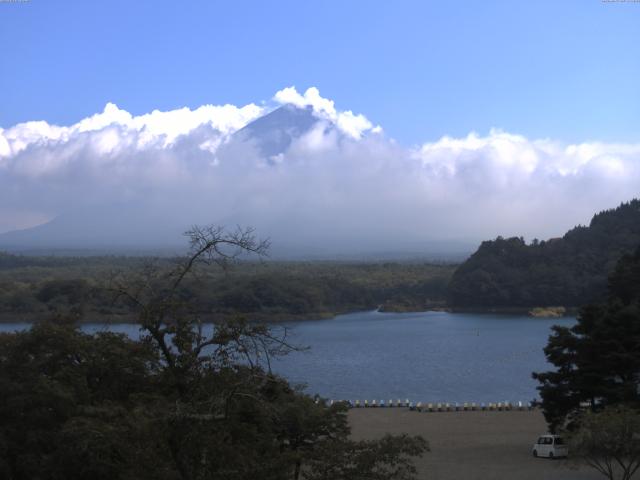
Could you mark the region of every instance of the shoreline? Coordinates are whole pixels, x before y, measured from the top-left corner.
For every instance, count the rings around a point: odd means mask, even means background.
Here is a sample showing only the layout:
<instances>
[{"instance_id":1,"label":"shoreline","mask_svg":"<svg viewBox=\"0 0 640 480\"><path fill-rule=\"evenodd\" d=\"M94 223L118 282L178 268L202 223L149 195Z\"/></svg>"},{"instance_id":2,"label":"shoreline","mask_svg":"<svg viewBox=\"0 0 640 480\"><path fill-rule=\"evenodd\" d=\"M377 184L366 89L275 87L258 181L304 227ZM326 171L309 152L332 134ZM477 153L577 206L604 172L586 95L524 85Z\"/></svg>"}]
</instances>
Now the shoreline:
<instances>
[{"instance_id":1,"label":"shoreline","mask_svg":"<svg viewBox=\"0 0 640 480\"><path fill-rule=\"evenodd\" d=\"M441 313L491 315L511 315L526 316L534 318L563 318L575 316L578 312L578 307L567 307L561 315L553 314L531 315L532 310L539 307L524 308L518 307L492 307L482 308L436 307L418 310L406 309L395 309L382 306L376 308L362 309L333 312L317 312L306 314L276 314L266 313L259 314L227 313L202 315L202 323L209 324L215 324L226 319L237 317L247 318L250 323L271 323L275 325L290 322L330 320L343 315L373 312L389 314L414 314L436 312ZM128 324L137 324L136 315L101 315L90 314L78 322L79 325L90 324L103 324L107 325ZM53 316L49 314L29 313L25 314L0 313L0 324L26 323L31 324L37 323Z\"/></svg>"},{"instance_id":2,"label":"shoreline","mask_svg":"<svg viewBox=\"0 0 640 480\"><path fill-rule=\"evenodd\" d=\"M580 307L571 306L553 307L548 307L532 306L530 307L450 307L448 311L452 313L486 314L509 315L524 315L535 318L554 318L571 317L577 315ZM538 315L531 313L536 311L545 312L553 312L553 314L547 315ZM557 313L558 309L562 309L562 314Z\"/></svg>"}]
</instances>

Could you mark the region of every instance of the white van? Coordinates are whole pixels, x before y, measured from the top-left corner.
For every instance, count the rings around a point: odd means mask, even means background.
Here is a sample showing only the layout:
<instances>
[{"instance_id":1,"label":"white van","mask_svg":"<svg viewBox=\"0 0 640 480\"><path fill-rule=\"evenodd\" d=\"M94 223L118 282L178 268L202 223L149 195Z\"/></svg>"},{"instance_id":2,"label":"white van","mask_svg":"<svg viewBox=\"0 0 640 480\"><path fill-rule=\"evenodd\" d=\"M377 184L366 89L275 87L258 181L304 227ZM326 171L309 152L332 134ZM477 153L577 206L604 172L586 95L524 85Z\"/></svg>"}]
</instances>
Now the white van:
<instances>
[{"instance_id":1,"label":"white van","mask_svg":"<svg viewBox=\"0 0 640 480\"><path fill-rule=\"evenodd\" d=\"M563 438L557 435L541 435L533 446L532 452L534 457L545 457L549 458L568 457L568 448L563 439Z\"/></svg>"}]
</instances>

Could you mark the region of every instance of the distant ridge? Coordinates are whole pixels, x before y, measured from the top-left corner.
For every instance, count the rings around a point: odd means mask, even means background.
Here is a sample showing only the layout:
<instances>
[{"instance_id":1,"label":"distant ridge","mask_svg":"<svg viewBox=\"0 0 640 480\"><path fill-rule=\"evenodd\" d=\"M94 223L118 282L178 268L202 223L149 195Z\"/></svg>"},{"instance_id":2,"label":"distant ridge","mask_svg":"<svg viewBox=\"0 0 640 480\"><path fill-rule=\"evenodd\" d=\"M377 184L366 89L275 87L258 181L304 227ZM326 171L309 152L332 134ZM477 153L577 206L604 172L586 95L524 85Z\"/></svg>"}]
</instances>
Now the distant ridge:
<instances>
[{"instance_id":1,"label":"distant ridge","mask_svg":"<svg viewBox=\"0 0 640 480\"><path fill-rule=\"evenodd\" d=\"M84 250L105 253L132 253L153 250L182 250L185 244L181 234L186 228L170 225L165 225L162 221L162 213L145 210L137 205L116 204L108 207L78 208L62 215L44 224L27 229L11 231L0 235L0 250L27 253L31 251L40 254L44 254L67 250L77 253Z\"/></svg>"},{"instance_id":2,"label":"distant ridge","mask_svg":"<svg viewBox=\"0 0 640 480\"><path fill-rule=\"evenodd\" d=\"M527 245L523 239L516 237L483 242L475 253L455 271L448 289L448 302L453 307L469 309L477 308L516 307L524 308L554 306L576 307L591 302L602 300L606 295L607 277L622 256L633 252L640 244L640 200L634 199L613 209L595 214L588 226L578 226L569 231L561 238L533 242Z\"/></svg>"}]
</instances>

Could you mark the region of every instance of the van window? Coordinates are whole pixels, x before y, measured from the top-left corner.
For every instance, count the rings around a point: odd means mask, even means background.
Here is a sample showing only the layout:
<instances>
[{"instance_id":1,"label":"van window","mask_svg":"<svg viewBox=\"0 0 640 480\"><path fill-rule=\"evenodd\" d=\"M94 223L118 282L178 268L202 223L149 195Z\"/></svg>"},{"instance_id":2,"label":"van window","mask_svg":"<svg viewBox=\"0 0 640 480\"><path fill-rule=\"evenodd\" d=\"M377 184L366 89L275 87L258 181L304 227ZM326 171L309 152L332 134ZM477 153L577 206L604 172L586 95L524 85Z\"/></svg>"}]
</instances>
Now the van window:
<instances>
[{"instance_id":1,"label":"van window","mask_svg":"<svg viewBox=\"0 0 640 480\"><path fill-rule=\"evenodd\" d=\"M556 439L555 437L555 445L564 445L564 441L561 437L557 437Z\"/></svg>"}]
</instances>

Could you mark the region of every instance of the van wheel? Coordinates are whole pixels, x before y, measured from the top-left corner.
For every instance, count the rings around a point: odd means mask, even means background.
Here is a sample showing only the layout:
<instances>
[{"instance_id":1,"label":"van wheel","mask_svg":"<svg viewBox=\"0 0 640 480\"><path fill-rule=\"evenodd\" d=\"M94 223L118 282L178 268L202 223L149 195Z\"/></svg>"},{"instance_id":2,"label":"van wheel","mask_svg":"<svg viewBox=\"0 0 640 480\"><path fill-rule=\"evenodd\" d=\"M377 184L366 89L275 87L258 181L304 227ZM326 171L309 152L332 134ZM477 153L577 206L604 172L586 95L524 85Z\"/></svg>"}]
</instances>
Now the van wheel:
<instances>
[{"instance_id":1,"label":"van wheel","mask_svg":"<svg viewBox=\"0 0 640 480\"><path fill-rule=\"evenodd\" d=\"M553 452L551 452L549 453L549 457L552 461L554 459L554 455Z\"/></svg>"},{"instance_id":2,"label":"van wheel","mask_svg":"<svg viewBox=\"0 0 640 480\"><path fill-rule=\"evenodd\" d=\"M536 457L537 459L538 455L537 450L533 450L533 457Z\"/></svg>"}]
</instances>

